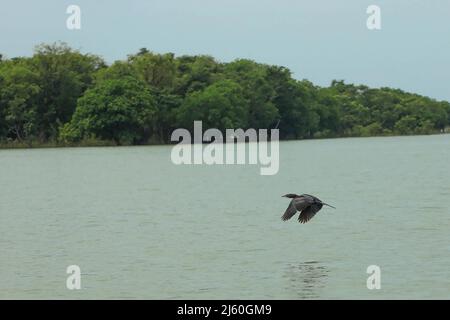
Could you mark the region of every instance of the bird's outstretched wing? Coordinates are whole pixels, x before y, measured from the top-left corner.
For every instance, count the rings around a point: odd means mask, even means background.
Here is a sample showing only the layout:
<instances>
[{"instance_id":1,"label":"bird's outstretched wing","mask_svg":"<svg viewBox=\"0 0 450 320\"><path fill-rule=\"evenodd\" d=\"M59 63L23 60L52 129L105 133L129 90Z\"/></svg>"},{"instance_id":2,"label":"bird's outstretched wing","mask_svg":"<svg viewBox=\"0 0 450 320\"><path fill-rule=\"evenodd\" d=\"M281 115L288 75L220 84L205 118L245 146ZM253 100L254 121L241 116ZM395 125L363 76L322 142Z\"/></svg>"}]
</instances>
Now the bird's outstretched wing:
<instances>
[{"instance_id":1,"label":"bird's outstretched wing","mask_svg":"<svg viewBox=\"0 0 450 320\"><path fill-rule=\"evenodd\" d=\"M314 200L312 197L305 195L300 195L302 196L293 199L292 202L293 206L299 211L301 211L305 209L311 205L314 204Z\"/></svg>"},{"instance_id":2,"label":"bird's outstretched wing","mask_svg":"<svg viewBox=\"0 0 450 320\"><path fill-rule=\"evenodd\" d=\"M321 209L322 205L318 204L313 204L302 210L298 218L298 221L301 223L305 223L307 222Z\"/></svg>"},{"instance_id":3,"label":"bird's outstretched wing","mask_svg":"<svg viewBox=\"0 0 450 320\"><path fill-rule=\"evenodd\" d=\"M294 205L294 198L290 203L288 207L285 212L281 218L284 221L289 220L297 211Z\"/></svg>"}]
</instances>

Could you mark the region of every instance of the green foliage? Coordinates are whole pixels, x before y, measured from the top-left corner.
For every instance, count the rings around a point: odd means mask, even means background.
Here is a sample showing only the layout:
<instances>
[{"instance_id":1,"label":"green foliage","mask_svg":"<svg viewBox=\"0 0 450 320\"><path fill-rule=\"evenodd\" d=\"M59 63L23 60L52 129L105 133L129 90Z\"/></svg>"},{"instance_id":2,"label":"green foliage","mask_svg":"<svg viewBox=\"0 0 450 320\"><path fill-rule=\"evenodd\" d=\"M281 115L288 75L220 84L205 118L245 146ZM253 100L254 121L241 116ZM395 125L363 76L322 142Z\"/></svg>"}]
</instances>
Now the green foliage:
<instances>
[{"instance_id":1,"label":"green foliage","mask_svg":"<svg viewBox=\"0 0 450 320\"><path fill-rule=\"evenodd\" d=\"M177 116L177 123L186 128L192 129L194 120L202 120L204 128L217 128L224 131L227 128L243 128L247 127L247 117L248 103L245 98L241 87L235 82L231 80L221 80L209 86L203 90L194 92L188 95L179 109Z\"/></svg>"},{"instance_id":2,"label":"green foliage","mask_svg":"<svg viewBox=\"0 0 450 320\"><path fill-rule=\"evenodd\" d=\"M36 133L37 121L38 96L41 89L39 83L39 79L38 74L26 66L25 62L21 61L16 63L3 64L0 68L0 107L0 133L3 133L5 137L8 137L14 140L22 141L31 139Z\"/></svg>"},{"instance_id":3,"label":"green foliage","mask_svg":"<svg viewBox=\"0 0 450 320\"><path fill-rule=\"evenodd\" d=\"M176 65L174 55L170 53L161 55L149 52L141 53L129 58L131 64L134 68L137 75L151 87L158 89L169 89L173 87L176 75Z\"/></svg>"},{"instance_id":4,"label":"green foliage","mask_svg":"<svg viewBox=\"0 0 450 320\"><path fill-rule=\"evenodd\" d=\"M397 133L402 134L408 134L413 133L415 132L417 127L418 127L418 121L415 116L411 115L407 115L403 117L398 121L397 121L394 128Z\"/></svg>"},{"instance_id":5,"label":"green foliage","mask_svg":"<svg viewBox=\"0 0 450 320\"><path fill-rule=\"evenodd\" d=\"M144 143L149 138L153 124L156 111L154 99L149 90L144 83L130 77L127 77L119 80L106 80L86 91L85 95L78 100L78 105L70 123L66 124L61 131L61 138L65 141L77 141L94 137L103 140L111 140L118 144L131 144Z\"/></svg>"},{"instance_id":6,"label":"green foliage","mask_svg":"<svg viewBox=\"0 0 450 320\"><path fill-rule=\"evenodd\" d=\"M103 60L96 56L83 54L70 48L62 42L58 44L42 45L36 47L34 55L30 58L14 58L10 60L3 60L0 65L0 130L1 138L16 141L29 140L37 140L44 142L57 139L59 126L70 121L76 107L77 99L82 96L85 90L91 86L93 79L93 74L105 66Z\"/></svg>"},{"instance_id":7,"label":"green foliage","mask_svg":"<svg viewBox=\"0 0 450 320\"><path fill-rule=\"evenodd\" d=\"M123 61L117 61L108 67L99 56L81 53L62 43L36 46L34 55L28 58L20 57L10 59L0 56L0 143L20 146L57 143L87 145L102 144L136 144L154 142L168 143L173 130L180 127L191 129L195 120L202 120L204 129L213 127L222 130L229 128L272 128L279 125L281 139L319 138L349 136L428 134L447 131L450 126L450 103L390 88L371 88L361 85L348 84L340 80L333 80L329 87L319 87L306 80L296 80L285 67L257 63L251 60L240 59L227 63L220 63L210 56L176 56L172 53L158 54L143 48Z\"/></svg>"},{"instance_id":8,"label":"green foliage","mask_svg":"<svg viewBox=\"0 0 450 320\"><path fill-rule=\"evenodd\" d=\"M430 98L408 93L401 90L388 88L372 89L365 86L357 86L350 84L346 84L342 81L333 81L331 87L320 89L332 95L336 99L322 102L328 110L334 104L338 106L340 117L336 120L337 126L335 131L337 136L365 136L398 134L402 135L411 134L429 134L443 131L449 123L448 102L439 102Z\"/></svg>"},{"instance_id":9,"label":"green foliage","mask_svg":"<svg viewBox=\"0 0 450 320\"><path fill-rule=\"evenodd\" d=\"M321 120L319 114L321 107L318 100L318 93L316 88L308 81L297 81L291 78L290 72L287 68L273 66L269 68L269 80L275 88L275 95L274 102L280 114L280 138L293 139L313 137L315 132L319 129L319 123ZM325 113L324 115L324 123L325 121Z\"/></svg>"},{"instance_id":10,"label":"green foliage","mask_svg":"<svg viewBox=\"0 0 450 320\"><path fill-rule=\"evenodd\" d=\"M133 77L137 78L137 75L134 69L130 63L126 61L117 61L107 68L100 69L99 71L94 74L94 79L95 83L99 83L106 80L111 80L120 79L124 77Z\"/></svg>"},{"instance_id":11,"label":"green foliage","mask_svg":"<svg viewBox=\"0 0 450 320\"><path fill-rule=\"evenodd\" d=\"M214 58L209 56L181 56L176 60L177 68L177 76L174 85L174 93L184 97L191 92L200 91L218 80L222 79L222 65L216 62Z\"/></svg>"},{"instance_id":12,"label":"green foliage","mask_svg":"<svg viewBox=\"0 0 450 320\"><path fill-rule=\"evenodd\" d=\"M35 53L30 62L31 66L39 74L39 83L41 88L39 96L39 102L37 112L38 117L37 122L39 137L44 140L57 137L58 130L59 126L69 121L76 108L77 100L91 84L93 79L93 73L104 66L104 62L96 56L88 55L84 55L70 48L64 44L55 44L51 45L41 45L36 48Z\"/></svg>"}]
</instances>

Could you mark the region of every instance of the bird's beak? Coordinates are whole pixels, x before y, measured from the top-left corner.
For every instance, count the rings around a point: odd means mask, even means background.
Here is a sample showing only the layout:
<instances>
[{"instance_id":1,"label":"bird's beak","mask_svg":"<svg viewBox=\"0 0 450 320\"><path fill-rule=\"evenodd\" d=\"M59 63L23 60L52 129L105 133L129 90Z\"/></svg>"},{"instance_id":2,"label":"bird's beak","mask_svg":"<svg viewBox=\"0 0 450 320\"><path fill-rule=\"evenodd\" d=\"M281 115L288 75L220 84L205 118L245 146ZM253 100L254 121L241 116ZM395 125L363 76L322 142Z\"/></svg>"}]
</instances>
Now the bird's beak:
<instances>
[{"instance_id":1,"label":"bird's beak","mask_svg":"<svg viewBox=\"0 0 450 320\"><path fill-rule=\"evenodd\" d=\"M326 203L324 203L322 204L330 207L334 209L337 209L335 207L330 205Z\"/></svg>"}]
</instances>

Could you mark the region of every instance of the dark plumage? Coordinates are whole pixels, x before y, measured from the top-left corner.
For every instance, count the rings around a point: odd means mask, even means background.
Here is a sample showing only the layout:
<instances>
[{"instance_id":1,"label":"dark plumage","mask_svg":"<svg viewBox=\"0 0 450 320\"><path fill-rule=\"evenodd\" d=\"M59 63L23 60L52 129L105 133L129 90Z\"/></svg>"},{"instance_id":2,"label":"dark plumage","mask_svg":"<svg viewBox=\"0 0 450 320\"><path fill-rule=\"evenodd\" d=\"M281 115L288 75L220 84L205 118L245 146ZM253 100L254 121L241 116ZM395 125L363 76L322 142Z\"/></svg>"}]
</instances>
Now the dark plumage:
<instances>
[{"instance_id":1,"label":"dark plumage","mask_svg":"<svg viewBox=\"0 0 450 320\"><path fill-rule=\"evenodd\" d=\"M299 223L305 223L309 221L324 205L334 208L334 207L321 201L321 200L314 196L306 194L299 195L295 194L287 194L283 196L292 199L288 207L282 217L281 217L283 221L289 220L291 218L295 215L298 210L300 213L298 219Z\"/></svg>"}]
</instances>

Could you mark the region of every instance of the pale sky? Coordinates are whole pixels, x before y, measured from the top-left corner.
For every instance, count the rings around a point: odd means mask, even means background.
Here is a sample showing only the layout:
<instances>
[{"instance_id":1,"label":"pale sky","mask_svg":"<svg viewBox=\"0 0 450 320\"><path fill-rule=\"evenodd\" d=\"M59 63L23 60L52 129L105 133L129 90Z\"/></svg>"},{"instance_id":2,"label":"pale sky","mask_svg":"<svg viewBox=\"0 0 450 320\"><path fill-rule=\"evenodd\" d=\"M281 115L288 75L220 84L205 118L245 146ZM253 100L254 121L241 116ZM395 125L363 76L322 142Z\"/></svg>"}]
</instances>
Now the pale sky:
<instances>
[{"instance_id":1,"label":"pale sky","mask_svg":"<svg viewBox=\"0 0 450 320\"><path fill-rule=\"evenodd\" d=\"M289 68L297 79L307 79L318 85L328 85L334 78L374 87L389 86L450 101L450 0L444 0L269 0L50 0L30 1L18 0L0 0L0 52L8 57L31 55L35 45L44 42L49 43L61 40L82 51L101 55L109 62L123 58L144 46L157 53L172 52L177 55L188 54L209 54L224 62L239 58L248 58L260 62L285 66ZM366 28L367 15L366 10L371 3L381 7L382 30L371 31ZM67 30L66 25L66 8L72 4L81 6L81 30Z\"/></svg>"}]
</instances>

